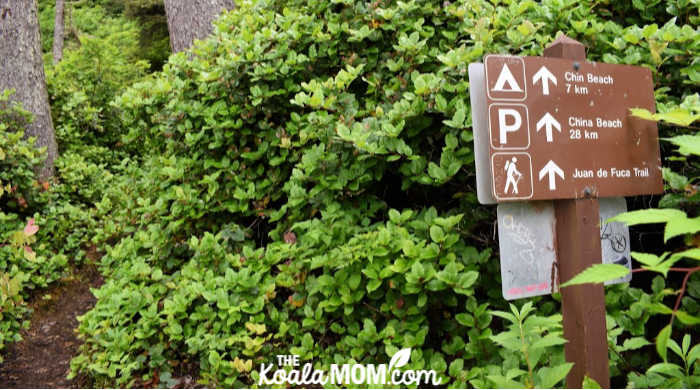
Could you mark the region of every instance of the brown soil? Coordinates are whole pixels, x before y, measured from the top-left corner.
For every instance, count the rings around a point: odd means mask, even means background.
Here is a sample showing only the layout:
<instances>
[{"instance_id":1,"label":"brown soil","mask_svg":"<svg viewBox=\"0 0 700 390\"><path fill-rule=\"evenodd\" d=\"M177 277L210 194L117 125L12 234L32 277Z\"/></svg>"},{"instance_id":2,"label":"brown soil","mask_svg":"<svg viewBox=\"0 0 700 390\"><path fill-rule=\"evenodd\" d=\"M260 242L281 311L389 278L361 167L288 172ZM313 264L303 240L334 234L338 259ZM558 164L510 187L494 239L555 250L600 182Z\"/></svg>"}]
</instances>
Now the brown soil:
<instances>
[{"instance_id":1,"label":"brown soil","mask_svg":"<svg viewBox=\"0 0 700 390\"><path fill-rule=\"evenodd\" d=\"M77 318L95 305L95 298L89 289L102 285L103 281L99 273L94 266L88 265L74 271L74 275L59 282L47 290L38 291L30 300L29 304L33 311L30 328L22 332L23 341L10 345L3 354L5 361L0 364L0 388L79 388L91 385L79 377L72 380L65 379L69 371L70 361L76 354L81 343L77 338L75 330L78 325Z\"/></svg>"}]
</instances>

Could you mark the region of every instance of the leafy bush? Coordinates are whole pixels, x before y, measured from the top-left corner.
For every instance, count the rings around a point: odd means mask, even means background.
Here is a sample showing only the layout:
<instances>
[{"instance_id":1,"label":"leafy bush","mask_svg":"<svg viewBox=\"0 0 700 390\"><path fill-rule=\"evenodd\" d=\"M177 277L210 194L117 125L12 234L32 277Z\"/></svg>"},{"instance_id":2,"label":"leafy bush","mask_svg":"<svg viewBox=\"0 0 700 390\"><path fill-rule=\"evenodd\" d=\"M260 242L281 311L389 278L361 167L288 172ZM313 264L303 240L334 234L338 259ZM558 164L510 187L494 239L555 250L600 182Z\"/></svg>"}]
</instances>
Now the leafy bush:
<instances>
[{"instance_id":1,"label":"leafy bush","mask_svg":"<svg viewBox=\"0 0 700 390\"><path fill-rule=\"evenodd\" d=\"M95 242L108 242L101 270L108 277L95 308L82 318L79 331L86 342L72 364L72 376L83 371L108 384L127 386L158 382L172 386L180 376L197 372L201 382L217 386L250 386L256 384L259 364L287 352L322 367L347 362L382 363L400 348L413 347L409 369L434 369L453 386L559 385L570 366L563 363L557 302L540 297L536 314L530 305L504 312L497 262L491 256L491 210L477 207L473 182L471 121L465 67L490 52L538 56L560 29L589 46L589 59L650 66L659 84L656 95L660 106L679 104L688 78L697 77L698 28L678 25L669 15L691 15L673 8L631 13L635 24L626 28L609 11L587 1L512 2L496 6L484 1L459 1L446 3L318 1L244 1L217 22L216 34L190 51L173 55L162 73L135 85L114 101L126 133L122 141L137 158L114 166L119 173L96 206ZM610 340L616 381L647 363L647 332L641 319L656 314L649 305L627 310L635 302L659 302L664 288L649 295L638 289L610 288ZM530 346L528 356L515 354L514 334L526 328L519 345L548 339L550 344Z\"/></svg>"},{"instance_id":2,"label":"leafy bush","mask_svg":"<svg viewBox=\"0 0 700 390\"><path fill-rule=\"evenodd\" d=\"M31 114L23 109L18 105L10 101L10 97L13 91L0 91L0 132L3 136L0 140L0 199L4 205L2 210L27 213L35 209L29 207L40 201L40 194L33 170L43 162L42 152L33 147L34 139L24 140L24 127L31 119Z\"/></svg>"},{"instance_id":3,"label":"leafy bush","mask_svg":"<svg viewBox=\"0 0 700 390\"><path fill-rule=\"evenodd\" d=\"M118 146L121 129L115 115L108 104L124 87L143 77L148 67L148 63L138 59L137 54L139 30L135 23L129 21L123 17L109 17L101 7L80 7L73 11L73 20L82 35L79 46L74 49L66 50L62 62L47 70L47 81L57 136L61 150L72 150L85 155L86 146L102 155L95 163L107 161L116 162L122 156L114 151Z\"/></svg>"},{"instance_id":4,"label":"leafy bush","mask_svg":"<svg viewBox=\"0 0 700 390\"><path fill-rule=\"evenodd\" d=\"M42 164L44 151L37 149L34 145L35 139L24 139L24 127L31 119L31 115L16 104L10 102L11 91L0 91L0 352L7 342L20 340L20 329L28 325L24 319L27 309L23 300L29 289L44 286L56 278L57 272L64 264L65 259L47 256L44 244L37 244L35 219L31 217L48 201L44 190L48 183L40 183L36 180L35 169Z\"/></svg>"}]
</instances>

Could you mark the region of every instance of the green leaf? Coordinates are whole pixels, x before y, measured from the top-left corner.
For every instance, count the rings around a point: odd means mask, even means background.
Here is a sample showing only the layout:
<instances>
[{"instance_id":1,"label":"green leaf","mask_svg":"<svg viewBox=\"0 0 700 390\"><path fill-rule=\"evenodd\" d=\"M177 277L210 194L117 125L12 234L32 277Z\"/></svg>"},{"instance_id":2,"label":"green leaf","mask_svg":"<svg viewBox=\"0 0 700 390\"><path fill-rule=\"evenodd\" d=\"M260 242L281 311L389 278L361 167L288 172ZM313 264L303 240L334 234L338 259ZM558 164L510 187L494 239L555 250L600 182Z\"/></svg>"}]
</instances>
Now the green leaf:
<instances>
[{"instance_id":1,"label":"green leaf","mask_svg":"<svg viewBox=\"0 0 700 390\"><path fill-rule=\"evenodd\" d=\"M690 326L694 326L700 324L700 317L691 315L687 313L684 311L678 310L676 313L676 317L677 317L679 321L686 325Z\"/></svg>"},{"instance_id":2,"label":"green leaf","mask_svg":"<svg viewBox=\"0 0 700 390\"><path fill-rule=\"evenodd\" d=\"M646 109L636 108L630 108L629 110L631 115L642 119L656 121L656 120L653 113Z\"/></svg>"},{"instance_id":3,"label":"green leaf","mask_svg":"<svg viewBox=\"0 0 700 390\"><path fill-rule=\"evenodd\" d=\"M635 350L651 344L649 341L642 337L635 337L625 340L621 348L620 349L621 352L631 350Z\"/></svg>"},{"instance_id":4,"label":"green leaf","mask_svg":"<svg viewBox=\"0 0 700 390\"><path fill-rule=\"evenodd\" d=\"M676 253L672 255L671 254L671 258L674 262L683 258L688 258L700 261L700 248L694 248L692 249L691 249Z\"/></svg>"},{"instance_id":5,"label":"green leaf","mask_svg":"<svg viewBox=\"0 0 700 390\"><path fill-rule=\"evenodd\" d=\"M473 327L475 323L474 318L471 314L465 313L460 313L455 316L456 321L462 325L469 327Z\"/></svg>"},{"instance_id":6,"label":"green leaf","mask_svg":"<svg viewBox=\"0 0 700 390\"><path fill-rule=\"evenodd\" d=\"M449 367L449 375L454 378L458 377L462 372L464 367L464 363L463 359L455 359L457 360L453 360Z\"/></svg>"},{"instance_id":7,"label":"green leaf","mask_svg":"<svg viewBox=\"0 0 700 390\"><path fill-rule=\"evenodd\" d=\"M671 267L678 261L684 258L690 258L696 260L700 260L700 248L695 248L674 254L667 259L668 254L664 254L661 258L652 254L645 254L632 252L632 257L646 266L642 268L661 273L666 276Z\"/></svg>"},{"instance_id":8,"label":"green leaf","mask_svg":"<svg viewBox=\"0 0 700 390\"><path fill-rule=\"evenodd\" d=\"M348 280L348 285L352 290L356 290L358 287L362 279L361 275L359 272L351 275Z\"/></svg>"},{"instance_id":9,"label":"green leaf","mask_svg":"<svg viewBox=\"0 0 700 390\"><path fill-rule=\"evenodd\" d=\"M615 217L609 219L608 222L621 222L631 226L640 224L659 223L667 222L672 219L686 216L685 212L675 209L646 209L644 210L640 210L623 213Z\"/></svg>"},{"instance_id":10,"label":"green leaf","mask_svg":"<svg viewBox=\"0 0 700 390\"><path fill-rule=\"evenodd\" d=\"M430 366L429 367L439 374L444 373L447 369L447 364L443 356L439 353L435 353L432 357L430 362Z\"/></svg>"},{"instance_id":11,"label":"green leaf","mask_svg":"<svg viewBox=\"0 0 700 390\"><path fill-rule=\"evenodd\" d=\"M700 217L690 219L685 217L671 219L666 225L664 233L664 242L665 242L674 237L685 234L691 234L700 231Z\"/></svg>"},{"instance_id":12,"label":"green leaf","mask_svg":"<svg viewBox=\"0 0 700 390\"><path fill-rule=\"evenodd\" d=\"M303 337L302 338L302 347L307 351L312 351L314 347L314 341L310 333L305 333Z\"/></svg>"},{"instance_id":13,"label":"green leaf","mask_svg":"<svg viewBox=\"0 0 700 390\"><path fill-rule=\"evenodd\" d=\"M667 360L667 345L670 338L671 332L671 325L669 324L662 329L657 336L656 343L656 347L657 351L665 363Z\"/></svg>"},{"instance_id":14,"label":"green leaf","mask_svg":"<svg viewBox=\"0 0 700 390\"><path fill-rule=\"evenodd\" d=\"M517 27L518 31L523 35L526 36L531 34L537 30L535 26L529 20L525 20L522 24Z\"/></svg>"},{"instance_id":15,"label":"green leaf","mask_svg":"<svg viewBox=\"0 0 700 390\"><path fill-rule=\"evenodd\" d=\"M658 25L656 24L652 24L644 27L642 31L642 36L643 34L644 38L648 38L655 34L658 30Z\"/></svg>"},{"instance_id":16,"label":"green leaf","mask_svg":"<svg viewBox=\"0 0 700 390\"><path fill-rule=\"evenodd\" d=\"M700 358L700 344L696 344L690 351L687 356L687 362L689 366L693 366L692 365L695 361L696 360Z\"/></svg>"},{"instance_id":17,"label":"green leaf","mask_svg":"<svg viewBox=\"0 0 700 390\"><path fill-rule=\"evenodd\" d=\"M628 42L633 44L637 44L639 41L639 37L635 34L631 32L626 32L622 37Z\"/></svg>"},{"instance_id":18,"label":"green leaf","mask_svg":"<svg viewBox=\"0 0 700 390\"><path fill-rule=\"evenodd\" d=\"M453 124L457 127L462 127L463 124L466 116L465 110L464 108L461 108L457 109L452 119Z\"/></svg>"},{"instance_id":19,"label":"green leaf","mask_svg":"<svg viewBox=\"0 0 700 390\"><path fill-rule=\"evenodd\" d=\"M691 338L689 334L685 334L683 339L682 342L682 357L685 357L687 354L690 347Z\"/></svg>"},{"instance_id":20,"label":"green leaf","mask_svg":"<svg viewBox=\"0 0 700 390\"><path fill-rule=\"evenodd\" d=\"M475 283L479 276L479 273L475 271L468 271L460 274L460 278L456 287L463 290L471 287Z\"/></svg>"},{"instance_id":21,"label":"green leaf","mask_svg":"<svg viewBox=\"0 0 700 390\"><path fill-rule=\"evenodd\" d=\"M684 190L689 183L688 178L673 171L669 168L665 167L662 170L664 179L672 189L677 190Z\"/></svg>"},{"instance_id":22,"label":"green leaf","mask_svg":"<svg viewBox=\"0 0 700 390\"><path fill-rule=\"evenodd\" d=\"M209 353L208 360L211 366L216 370L219 366L221 361L220 354L215 350L211 350Z\"/></svg>"},{"instance_id":23,"label":"green leaf","mask_svg":"<svg viewBox=\"0 0 700 390\"><path fill-rule=\"evenodd\" d=\"M649 373L651 372L664 374L673 377L678 378L682 378L684 375L683 371L681 367L675 364L669 363L657 363L650 367L647 371Z\"/></svg>"},{"instance_id":24,"label":"green leaf","mask_svg":"<svg viewBox=\"0 0 700 390\"><path fill-rule=\"evenodd\" d=\"M428 172L431 177L440 182L446 180L448 176L446 171L444 169L433 162L428 163Z\"/></svg>"},{"instance_id":25,"label":"green leaf","mask_svg":"<svg viewBox=\"0 0 700 390\"><path fill-rule=\"evenodd\" d=\"M377 279L370 279L367 284L367 291L370 292L375 291L381 285L382 281L383 280Z\"/></svg>"},{"instance_id":26,"label":"green leaf","mask_svg":"<svg viewBox=\"0 0 700 390\"><path fill-rule=\"evenodd\" d=\"M601 387L598 383L598 382L586 375L583 380L582 384L582 388L585 389L601 389Z\"/></svg>"},{"instance_id":27,"label":"green leaf","mask_svg":"<svg viewBox=\"0 0 700 390\"><path fill-rule=\"evenodd\" d=\"M490 312L492 315L505 319L511 323L513 324L517 324L518 322L517 318L512 314L508 312L494 310Z\"/></svg>"},{"instance_id":28,"label":"green leaf","mask_svg":"<svg viewBox=\"0 0 700 390\"><path fill-rule=\"evenodd\" d=\"M400 214L397 210L393 209L390 209L388 213L390 220L395 223L398 224L400 223Z\"/></svg>"},{"instance_id":29,"label":"green leaf","mask_svg":"<svg viewBox=\"0 0 700 390\"><path fill-rule=\"evenodd\" d=\"M586 269L565 283L560 286L565 287L588 283L602 283L606 281L618 279L624 277L630 272L627 267L615 264L596 264Z\"/></svg>"},{"instance_id":30,"label":"green leaf","mask_svg":"<svg viewBox=\"0 0 700 390\"><path fill-rule=\"evenodd\" d=\"M675 340L671 339L670 338L666 346L682 359L685 357L681 349L681 348Z\"/></svg>"},{"instance_id":31,"label":"green leaf","mask_svg":"<svg viewBox=\"0 0 700 390\"><path fill-rule=\"evenodd\" d=\"M695 136L689 135L681 135L676 137L668 138L664 139L679 147L678 152L683 155L692 155L700 156L700 136L696 135Z\"/></svg>"},{"instance_id":32,"label":"green leaf","mask_svg":"<svg viewBox=\"0 0 700 390\"><path fill-rule=\"evenodd\" d=\"M573 366L573 363L566 363L553 367L544 367L539 370L537 374L539 381L537 385L538 388L552 388L558 383L564 379Z\"/></svg>"},{"instance_id":33,"label":"green leaf","mask_svg":"<svg viewBox=\"0 0 700 390\"><path fill-rule=\"evenodd\" d=\"M521 352L522 346L522 342L518 334L511 332L503 332L494 336L490 336L490 339L497 344L500 345L508 350L516 352Z\"/></svg>"},{"instance_id":34,"label":"green leaf","mask_svg":"<svg viewBox=\"0 0 700 390\"><path fill-rule=\"evenodd\" d=\"M466 112L464 107L461 107L456 110L454 115L452 119L450 120L443 120L443 123L448 126L454 128L460 129L464 127L464 121L466 117Z\"/></svg>"},{"instance_id":35,"label":"green leaf","mask_svg":"<svg viewBox=\"0 0 700 390\"><path fill-rule=\"evenodd\" d=\"M656 255L647 253L631 252L631 256L636 260L644 265L652 267L658 265L663 259Z\"/></svg>"},{"instance_id":36,"label":"green leaf","mask_svg":"<svg viewBox=\"0 0 700 390\"><path fill-rule=\"evenodd\" d=\"M544 348L552 346L561 345L566 344L567 340L560 336L555 334L549 334L545 336L534 341L529 347L533 349L538 348Z\"/></svg>"},{"instance_id":37,"label":"green leaf","mask_svg":"<svg viewBox=\"0 0 700 390\"><path fill-rule=\"evenodd\" d=\"M694 115L689 111L681 108L677 108L677 109L667 112L655 114L656 119L676 125L687 127L699 119L700 119L700 115Z\"/></svg>"},{"instance_id":38,"label":"green leaf","mask_svg":"<svg viewBox=\"0 0 700 390\"><path fill-rule=\"evenodd\" d=\"M439 226L435 226L435 225L430 227L430 236L433 241L437 243L442 243L445 239L445 234L443 230Z\"/></svg>"}]
</instances>

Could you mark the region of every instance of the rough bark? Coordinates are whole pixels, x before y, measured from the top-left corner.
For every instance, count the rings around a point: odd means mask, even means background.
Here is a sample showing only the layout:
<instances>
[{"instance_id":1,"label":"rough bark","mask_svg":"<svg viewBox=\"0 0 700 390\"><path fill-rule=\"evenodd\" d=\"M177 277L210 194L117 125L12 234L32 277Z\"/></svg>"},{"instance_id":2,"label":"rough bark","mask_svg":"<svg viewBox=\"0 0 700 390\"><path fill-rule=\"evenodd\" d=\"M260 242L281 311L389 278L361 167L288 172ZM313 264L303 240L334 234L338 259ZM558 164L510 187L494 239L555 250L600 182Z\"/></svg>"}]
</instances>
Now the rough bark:
<instances>
[{"instance_id":1,"label":"rough bark","mask_svg":"<svg viewBox=\"0 0 700 390\"><path fill-rule=\"evenodd\" d=\"M32 123L27 126L25 133L26 137L37 137L36 146L47 148L47 158L38 173L41 180L45 180L53 176L54 168L54 161L57 155L57 147L54 129L51 117L42 56L36 0L0 0L0 90L14 89L15 93L10 99L21 103L26 110L32 113L34 117Z\"/></svg>"},{"instance_id":2,"label":"rough bark","mask_svg":"<svg viewBox=\"0 0 700 390\"><path fill-rule=\"evenodd\" d=\"M236 6L233 0L164 0L167 17L172 51L177 52L185 50L192 45L195 39L203 39L213 32L212 22L221 14L224 9L231 10Z\"/></svg>"},{"instance_id":3,"label":"rough bark","mask_svg":"<svg viewBox=\"0 0 700 390\"><path fill-rule=\"evenodd\" d=\"M54 26L53 49L53 60L54 64L59 63L62 59L63 54L64 38L65 23L64 18L64 0L56 0L55 7L55 22Z\"/></svg>"}]
</instances>

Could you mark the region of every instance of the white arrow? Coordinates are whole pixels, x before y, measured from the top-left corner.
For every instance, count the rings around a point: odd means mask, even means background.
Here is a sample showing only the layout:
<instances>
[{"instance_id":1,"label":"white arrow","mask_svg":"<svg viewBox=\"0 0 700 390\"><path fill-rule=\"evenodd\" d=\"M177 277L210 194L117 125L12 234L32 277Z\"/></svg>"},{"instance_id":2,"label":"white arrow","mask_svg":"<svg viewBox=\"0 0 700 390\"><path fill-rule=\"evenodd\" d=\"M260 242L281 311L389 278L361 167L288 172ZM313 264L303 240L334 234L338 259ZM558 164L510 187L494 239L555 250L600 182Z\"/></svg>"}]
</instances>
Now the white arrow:
<instances>
[{"instance_id":1,"label":"white arrow","mask_svg":"<svg viewBox=\"0 0 700 390\"><path fill-rule=\"evenodd\" d=\"M549 84L550 80L556 87L557 83L557 79L544 65L538 71L538 72L533 75L533 85L540 81L541 81L542 85L543 95L549 95Z\"/></svg>"},{"instance_id":2,"label":"white arrow","mask_svg":"<svg viewBox=\"0 0 700 390\"><path fill-rule=\"evenodd\" d=\"M547 174L549 177L549 187L550 191L556 190L555 175L557 175L564 181L564 173L562 169L555 163L551 159L539 172L539 178L540 182Z\"/></svg>"},{"instance_id":3,"label":"white arrow","mask_svg":"<svg viewBox=\"0 0 700 390\"><path fill-rule=\"evenodd\" d=\"M547 112L537 123L536 127L536 131L539 132L542 127L545 127L546 131L546 136L547 142L553 142L553 128L556 128L557 131L561 132L561 128L560 124L551 114Z\"/></svg>"}]
</instances>

